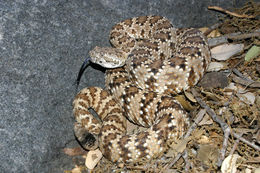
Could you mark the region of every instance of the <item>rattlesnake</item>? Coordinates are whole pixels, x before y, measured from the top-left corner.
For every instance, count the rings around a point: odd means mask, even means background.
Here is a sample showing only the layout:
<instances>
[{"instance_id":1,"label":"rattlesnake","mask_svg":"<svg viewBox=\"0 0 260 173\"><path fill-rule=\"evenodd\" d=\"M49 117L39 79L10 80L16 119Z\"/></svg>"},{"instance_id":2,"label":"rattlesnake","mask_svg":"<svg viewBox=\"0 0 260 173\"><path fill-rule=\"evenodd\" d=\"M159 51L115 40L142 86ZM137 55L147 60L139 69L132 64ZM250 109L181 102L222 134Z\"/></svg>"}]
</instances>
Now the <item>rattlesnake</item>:
<instances>
[{"instance_id":1,"label":"rattlesnake","mask_svg":"<svg viewBox=\"0 0 260 173\"><path fill-rule=\"evenodd\" d=\"M74 114L77 122L74 127L75 135L85 148L91 150L99 147L106 158L116 163L131 164L139 162L146 162L153 158L160 156L168 147L172 143L177 139L181 138L185 132L189 123L188 115L182 107L172 96L196 84L202 76L210 61L210 54L206 39L200 31L194 28L184 29L176 29L172 25L166 18L158 16L143 16L125 20L115 25L110 32L110 41L114 48L107 47L105 48L96 47L90 53L91 61L111 69L106 71L106 90L96 87L91 87L81 90L75 98L73 103L74 109ZM132 122L149 129L135 134L126 134L126 118ZM98 120L89 112L89 108L93 108L103 123Z\"/></svg>"}]
</instances>

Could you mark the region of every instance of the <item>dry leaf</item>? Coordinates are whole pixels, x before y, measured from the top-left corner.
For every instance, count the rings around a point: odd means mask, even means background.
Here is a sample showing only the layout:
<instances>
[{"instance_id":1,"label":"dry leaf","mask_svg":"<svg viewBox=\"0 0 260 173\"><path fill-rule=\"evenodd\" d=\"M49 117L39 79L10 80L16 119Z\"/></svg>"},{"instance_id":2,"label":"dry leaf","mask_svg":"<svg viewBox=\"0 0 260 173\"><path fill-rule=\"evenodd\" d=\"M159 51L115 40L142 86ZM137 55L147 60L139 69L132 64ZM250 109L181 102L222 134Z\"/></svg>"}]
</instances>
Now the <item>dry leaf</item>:
<instances>
[{"instance_id":1,"label":"dry leaf","mask_svg":"<svg viewBox=\"0 0 260 173\"><path fill-rule=\"evenodd\" d=\"M213 121L207 113L199 123L198 125L200 126L205 125L209 125L213 123Z\"/></svg>"},{"instance_id":2,"label":"dry leaf","mask_svg":"<svg viewBox=\"0 0 260 173\"><path fill-rule=\"evenodd\" d=\"M218 102L222 99L220 98L215 94L210 92L205 91L201 92L206 95L207 98L215 101Z\"/></svg>"},{"instance_id":3,"label":"dry leaf","mask_svg":"<svg viewBox=\"0 0 260 173\"><path fill-rule=\"evenodd\" d=\"M221 33L217 30L213 30L210 34L209 33L207 37L210 38L220 37L221 35Z\"/></svg>"},{"instance_id":4,"label":"dry leaf","mask_svg":"<svg viewBox=\"0 0 260 173\"><path fill-rule=\"evenodd\" d=\"M91 151L88 152L85 162L86 167L89 169L93 169L97 164L102 157L102 154L100 150L98 149Z\"/></svg>"},{"instance_id":5,"label":"dry leaf","mask_svg":"<svg viewBox=\"0 0 260 173\"><path fill-rule=\"evenodd\" d=\"M171 146L172 149L176 151L178 152L176 153L182 153L186 148L186 146L188 142L190 139L189 138L185 138L187 139L183 139L176 142L178 143L173 143Z\"/></svg>"},{"instance_id":6,"label":"dry leaf","mask_svg":"<svg viewBox=\"0 0 260 173\"><path fill-rule=\"evenodd\" d=\"M230 58L232 56L242 51L244 47L244 44L223 44L218 46L217 46L211 49L211 53L212 57L213 58L220 61L226 60Z\"/></svg>"},{"instance_id":7,"label":"dry leaf","mask_svg":"<svg viewBox=\"0 0 260 173\"><path fill-rule=\"evenodd\" d=\"M237 165L236 163L238 158L239 160L240 156L237 154L232 154L234 155L230 155L224 159L224 160L221 167L221 172L224 173L236 173L237 169Z\"/></svg>"},{"instance_id":8,"label":"dry leaf","mask_svg":"<svg viewBox=\"0 0 260 173\"><path fill-rule=\"evenodd\" d=\"M223 62L211 62L209 65L208 69L207 70L208 72L217 71L223 70L228 68L228 67L227 63Z\"/></svg>"},{"instance_id":9,"label":"dry leaf","mask_svg":"<svg viewBox=\"0 0 260 173\"><path fill-rule=\"evenodd\" d=\"M218 30L214 30L210 32L207 36L209 38L213 38L221 36L220 32ZM203 27L198 29L203 33L204 33L210 28L206 27Z\"/></svg>"},{"instance_id":10,"label":"dry leaf","mask_svg":"<svg viewBox=\"0 0 260 173\"><path fill-rule=\"evenodd\" d=\"M236 85L234 84L236 83L231 82L228 86L224 88L224 91L226 95L232 95L233 93L233 91L237 91L238 89Z\"/></svg>"},{"instance_id":11,"label":"dry leaf","mask_svg":"<svg viewBox=\"0 0 260 173\"><path fill-rule=\"evenodd\" d=\"M187 138L185 139L174 141L174 143L172 143L170 149L166 154L165 156L170 157L174 156L176 153L182 153L186 148L187 143L189 142L190 138Z\"/></svg>"},{"instance_id":12,"label":"dry leaf","mask_svg":"<svg viewBox=\"0 0 260 173\"><path fill-rule=\"evenodd\" d=\"M185 96L191 101L194 103L198 102L197 101L194 97L190 92L184 91Z\"/></svg>"},{"instance_id":13,"label":"dry leaf","mask_svg":"<svg viewBox=\"0 0 260 173\"><path fill-rule=\"evenodd\" d=\"M238 93L237 95L241 101L242 101L248 104L253 105L255 101L255 97L254 93L248 92L247 93L241 94Z\"/></svg>"}]
</instances>

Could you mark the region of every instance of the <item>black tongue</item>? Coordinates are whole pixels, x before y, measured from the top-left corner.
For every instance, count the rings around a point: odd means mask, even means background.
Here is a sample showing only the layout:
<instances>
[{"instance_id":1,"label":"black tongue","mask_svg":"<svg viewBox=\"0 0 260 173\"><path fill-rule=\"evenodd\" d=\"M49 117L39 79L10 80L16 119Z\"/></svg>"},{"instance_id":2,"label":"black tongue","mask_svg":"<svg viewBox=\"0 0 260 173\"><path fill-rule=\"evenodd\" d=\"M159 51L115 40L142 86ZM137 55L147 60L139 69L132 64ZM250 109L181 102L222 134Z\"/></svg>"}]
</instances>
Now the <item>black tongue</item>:
<instances>
[{"instance_id":1,"label":"black tongue","mask_svg":"<svg viewBox=\"0 0 260 173\"><path fill-rule=\"evenodd\" d=\"M82 64L77 76L77 78L75 82L76 86L76 91L77 91L80 81L80 80L82 76L82 75L89 64L90 58L91 57L87 57L84 61L83 64Z\"/></svg>"}]
</instances>

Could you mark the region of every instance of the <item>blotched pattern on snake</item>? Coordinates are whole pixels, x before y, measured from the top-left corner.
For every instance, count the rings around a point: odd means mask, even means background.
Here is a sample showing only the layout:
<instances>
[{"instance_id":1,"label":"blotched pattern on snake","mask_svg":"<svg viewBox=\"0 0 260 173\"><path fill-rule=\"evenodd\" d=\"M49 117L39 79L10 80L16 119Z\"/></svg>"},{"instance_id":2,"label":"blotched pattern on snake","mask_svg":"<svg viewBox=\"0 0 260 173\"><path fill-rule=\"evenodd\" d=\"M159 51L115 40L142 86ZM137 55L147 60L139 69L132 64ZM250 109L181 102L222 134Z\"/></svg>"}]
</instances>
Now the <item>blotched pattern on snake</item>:
<instances>
[{"instance_id":1,"label":"blotched pattern on snake","mask_svg":"<svg viewBox=\"0 0 260 173\"><path fill-rule=\"evenodd\" d=\"M139 162L146 162L153 158L158 157L166 150L168 149L169 145L184 135L189 123L188 115L182 107L172 96L195 85L202 77L210 61L210 53L206 39L202 33L198 30L193 28L183 29L174 28L172 24L166 18L159 16L143 16L125 20L115 25L110 32L110 41L113 47L95 47L90 53L91 61L107 68L109 68L106 72L106 86L105 90L97 87L91 87L81 90L73 102L74 110L74 114L77 122L74 127L75 135L85 148L91 150L99 147L105 157L113 162L127 164L131 164ZM126 121L127 119L136 124L147 128L147 130L133 134L126 134ZM89 108L93 108L99 117L101 121L97 119L89 112Z\"/></svg>"}]
</instances>

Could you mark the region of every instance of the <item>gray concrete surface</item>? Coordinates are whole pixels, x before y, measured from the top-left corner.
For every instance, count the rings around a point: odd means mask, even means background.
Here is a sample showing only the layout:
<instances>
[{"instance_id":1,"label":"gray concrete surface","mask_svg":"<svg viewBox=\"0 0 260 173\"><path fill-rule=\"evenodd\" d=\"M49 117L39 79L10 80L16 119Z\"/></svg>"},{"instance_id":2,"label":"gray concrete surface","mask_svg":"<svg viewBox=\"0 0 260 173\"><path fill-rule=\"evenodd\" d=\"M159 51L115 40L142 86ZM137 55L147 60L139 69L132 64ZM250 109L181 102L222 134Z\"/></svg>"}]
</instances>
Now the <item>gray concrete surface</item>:
<instances>
[{"instance_id":1,"label":"gray concrete surface","mask_svg":"<svg viewBox=\"0 0 260 173\"><path fill-rule=\"evenodd\" d=\"M84 59L88 56L88 52L96 45L103 46L109 46L108 34L111 27L118 21L131 17L152 14L161 15L167 17L178 27L186 27L190 26L197 27L215 24L218 13L206 10L208 5L217 5L225 8L237 6L241 6L244 1L240 0L233 1L217 0L134 0L77 0L73 1L61 0L15 0L0 0L0 7L0 132L0 173L19 172L62 172L73 167L72 158L61 152L64 147L77 145L74 140L73 129L72 101L75 93L74 83L79 69ZM104 71L97 66L92 66L87 69L81 81L80 88L88 86L104 86Z\"/></svg>"}]
</instances>

